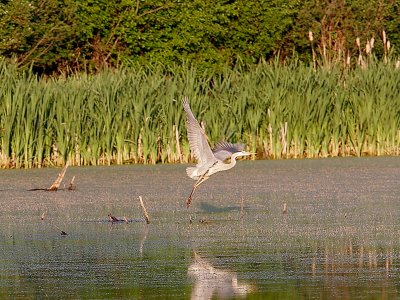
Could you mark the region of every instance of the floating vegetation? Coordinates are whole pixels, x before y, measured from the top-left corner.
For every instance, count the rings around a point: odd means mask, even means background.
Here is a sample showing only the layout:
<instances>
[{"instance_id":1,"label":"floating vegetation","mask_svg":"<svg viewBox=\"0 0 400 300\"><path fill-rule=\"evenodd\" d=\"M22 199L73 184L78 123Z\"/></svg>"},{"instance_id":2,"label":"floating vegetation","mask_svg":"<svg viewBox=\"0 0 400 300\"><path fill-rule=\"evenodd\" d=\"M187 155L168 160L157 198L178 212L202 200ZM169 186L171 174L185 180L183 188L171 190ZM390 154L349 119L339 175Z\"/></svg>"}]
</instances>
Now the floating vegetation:
<instances>
[{"instance_id":1,"label":"floating vegetation","mask_svg":"<svg viewBox=\"0 0 400 300\"><path fill-rule=\"evenodd\" d=\"M196 69L183 66L173 70L158 66L107 70L92 76L81 74L66 78L37 78L31 71L17 72L13 66L0 60L0 167L7 168L62 166L68 161L71 165L103 165L133 163L155 164L192 161L186 134L184 113L181 107L181 98L189 96L193 110L212 141L227 140L249 144L249 151L258 153L258 158L286 158L379 155L400 155L400 71L392 60L386 62L370 61L367 67L351 69L338 68L315 68L296 61L284 64L263 62L256 66L238 66L235 70L226 69L223 74L197 72Z\"/></svg>"}]
</instances>

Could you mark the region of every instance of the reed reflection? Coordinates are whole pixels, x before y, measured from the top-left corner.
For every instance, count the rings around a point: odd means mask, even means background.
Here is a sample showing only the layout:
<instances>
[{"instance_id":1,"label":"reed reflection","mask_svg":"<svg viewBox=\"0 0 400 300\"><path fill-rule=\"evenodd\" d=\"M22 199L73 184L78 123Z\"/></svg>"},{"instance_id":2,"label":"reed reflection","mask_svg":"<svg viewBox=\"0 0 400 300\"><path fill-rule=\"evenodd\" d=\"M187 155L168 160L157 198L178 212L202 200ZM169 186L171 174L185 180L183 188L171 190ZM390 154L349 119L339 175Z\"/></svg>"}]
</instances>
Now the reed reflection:
<instances>
[{"instance_id":1,"label":"reed reflection","mask_svg":"<svg viewBox=\"0 0 400 300\"><path fill-rule=\"evenodd\" d=\"M255 288L247 283L239 283L238 281L236 272L229 270L216 268L209 262L195 252L192 264L188 268L188 275L194 282L192 290L191 299L211 299L215 297L220 298L244 297Z\"/></svg>"},{"instance_id":2,"label":"reed reflection","mask_svg":"<svg viewBox=\"0 0 400 300\"><path fill-rule=\"evenodd\" d=\"M314 252L310 262L310 269L314 282L320 282L320 290L323 290L325 298L337 298L339 290L340 299L351 299L356 295L363 294L372 299L391 299L394 295L398 295L398 275L399 265L397 260L398 254L397 250L389 246L385 248L368 245L361 245L352 242L348 242L343 245L328 246L321 248Z\"/></svg>"},{"instance_id":3,"label":"reed reflection","mask_svg":"<svg viewBox=\"0 0 400 300\"><path fill-rule=\"evenodd\" d=\"M388 276L394 267L394 250L390 248L385 249L360 245L354 245L351 241L340 247L335 248L326 246L320 254L316 254L312 261L311 266L312 274L315 275L319 273L324 273L325 275L334 274L342 270L346 270L359 273L362 270L375 270L385 272ZM322 256L322 259L317 260L317 256Z\"/></svg>"}]
</instances>

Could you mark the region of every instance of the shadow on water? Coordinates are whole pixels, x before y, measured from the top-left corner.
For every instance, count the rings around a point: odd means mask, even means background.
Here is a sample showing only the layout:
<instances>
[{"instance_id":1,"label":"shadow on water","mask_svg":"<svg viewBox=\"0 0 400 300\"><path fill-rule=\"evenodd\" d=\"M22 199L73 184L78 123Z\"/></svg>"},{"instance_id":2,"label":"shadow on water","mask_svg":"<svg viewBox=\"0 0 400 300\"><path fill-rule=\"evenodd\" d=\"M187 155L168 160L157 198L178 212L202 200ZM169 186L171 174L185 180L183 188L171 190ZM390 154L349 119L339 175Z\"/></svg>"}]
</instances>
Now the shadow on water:
<instances>
[{"instance_id":1,"label":"shadow on water","mask_svg":"<svg viewBox=\"0 0 400 300\"><path fill-rule=\"evenodd\" d=\"M233 211L239 211L240 209L240 207L231 206L223 207L214 205L204 202L200 202L200 208L203 212L210 213L227 213Z\"/></svg>"},{"instance_id":2,"label":"shadow on water","mask_svg":"<svg viewBox=\"0 0 400 300\"><path fill-rule=\"evenodd\" d=\"M162 298L193 299L232 298L236 297L266 299L363 299L400 298L400 160L396 158L362 159L342 159L242 162L231 172L216 176L204 183L207 188L198 191L196 199L188 211L185 205L187 187L193 183L185 177L185 165L73 168L73 173L80 177L80 188L73 192L47 193L26 192L27 187L45 185L44 179L55 173L51 169L0 171L0 273L0 299L57 297L62 298L102 298L147 299ZM188 215L193 215L207 219L214 213L218 213L218 221L188 223ZM142 195L152 222L147 225L143 220L143 213L137 198ZM120 222L110 222L109 212ZM281 214L284 202L287 206L286 214ZM60 229L69 234L63 237L59 235ZM151 184L142 178L152 178Z\"/></svg>"}]
</instances>

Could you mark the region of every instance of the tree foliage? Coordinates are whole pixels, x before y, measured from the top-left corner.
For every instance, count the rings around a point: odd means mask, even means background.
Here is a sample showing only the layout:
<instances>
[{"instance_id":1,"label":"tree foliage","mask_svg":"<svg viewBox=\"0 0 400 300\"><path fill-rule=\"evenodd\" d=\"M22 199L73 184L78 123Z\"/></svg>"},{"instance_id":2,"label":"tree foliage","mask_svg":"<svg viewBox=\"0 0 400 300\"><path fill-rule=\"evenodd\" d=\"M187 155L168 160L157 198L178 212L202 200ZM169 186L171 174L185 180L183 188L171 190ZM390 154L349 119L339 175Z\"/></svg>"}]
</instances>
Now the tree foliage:
<instances>
[{"instance_id":1,"label":"tree foliage","mask_svg":"<svg viewBox=\"0 0 400 300\"><path fill-rule=\"evenodd\" d=\"M359 54L359 48L356 42L359 38L361 50L365 50L367 42L373 38L378 43L375 43L377 56L383 56L383 44L377 41L382 41L383 30L394 44L400 47L400 42L399 38L400 30L400 13L398 0L385 1L381 0L354 0L350 1L340 0L311 0L304 3L297 16L296 25L289 35L289 40L301 55L310 55L310 42L307 36L309 31L313 32L316 46L318 51L321 55L331 59L342 57L348 55L353 56Z\"/></svg>"},{"instance_id":2,"label":"tree foliage","mask_svg":"<svg viewBox=\"0 0 400 300\"><path fill-rule=\"evenodd\" d=\"M256 63L261 59L270 59L279 53L281 58L295 54L305 59L311 59L311 47L307 32L313 32L315 49L320 54L332 58L358 54L359 49L355 41L358 36L364 49L366 42L372 38L380 42L384 29L395 50L400 44L400 0L322 0L274 0L270 1L254 0L241 1L237 0L118 0L114 1L100 0L11 0L0 2L0 55L15 60L19 66L32 66L39 73L82 71L90 72L132 61L143 63L162 62L165 66L188 62L202 68L221 68L227 65L233 66L238 59L247 63ZM384 49L381 43L376 43L376 55L383 55Z\"/></svg>"},{"instance_id":3,"label":"tree foliage","mask_svg":"<svg viewBox=\"0 0 400 300\"><path fill-rule=\"evenodd\" d=\"M74 31L78 23L74 11L74 6L73 2L68 0L64 1L54 0L39 1L17 0L12 0L0 3L0 35L2 38L0 42L0 55L14 59L18 66L31 65L43 72L48 70L52 71L56 70L63 64L70 61L70 55L74 48L73 42L74 36Z\"/></svg>"}]
</instances>

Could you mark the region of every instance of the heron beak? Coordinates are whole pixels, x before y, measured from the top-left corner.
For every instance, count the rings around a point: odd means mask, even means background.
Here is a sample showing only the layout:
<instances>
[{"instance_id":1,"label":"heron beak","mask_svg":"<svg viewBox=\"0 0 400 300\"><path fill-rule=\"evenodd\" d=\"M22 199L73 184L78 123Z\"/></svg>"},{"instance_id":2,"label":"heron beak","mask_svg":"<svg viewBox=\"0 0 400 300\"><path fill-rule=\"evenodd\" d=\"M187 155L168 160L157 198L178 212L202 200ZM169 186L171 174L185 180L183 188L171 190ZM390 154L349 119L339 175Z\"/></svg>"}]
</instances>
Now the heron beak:
<instances>
[{"instance_id":1,"label":"heron beak","mask_svg":"<svg viewBox=\"0 0 400 300\"><path fill-rule=\"evenodd\" d=\"M258 153L252 152L244 152L244 155L255 155Z\"/></svg>"}]
</instances>

